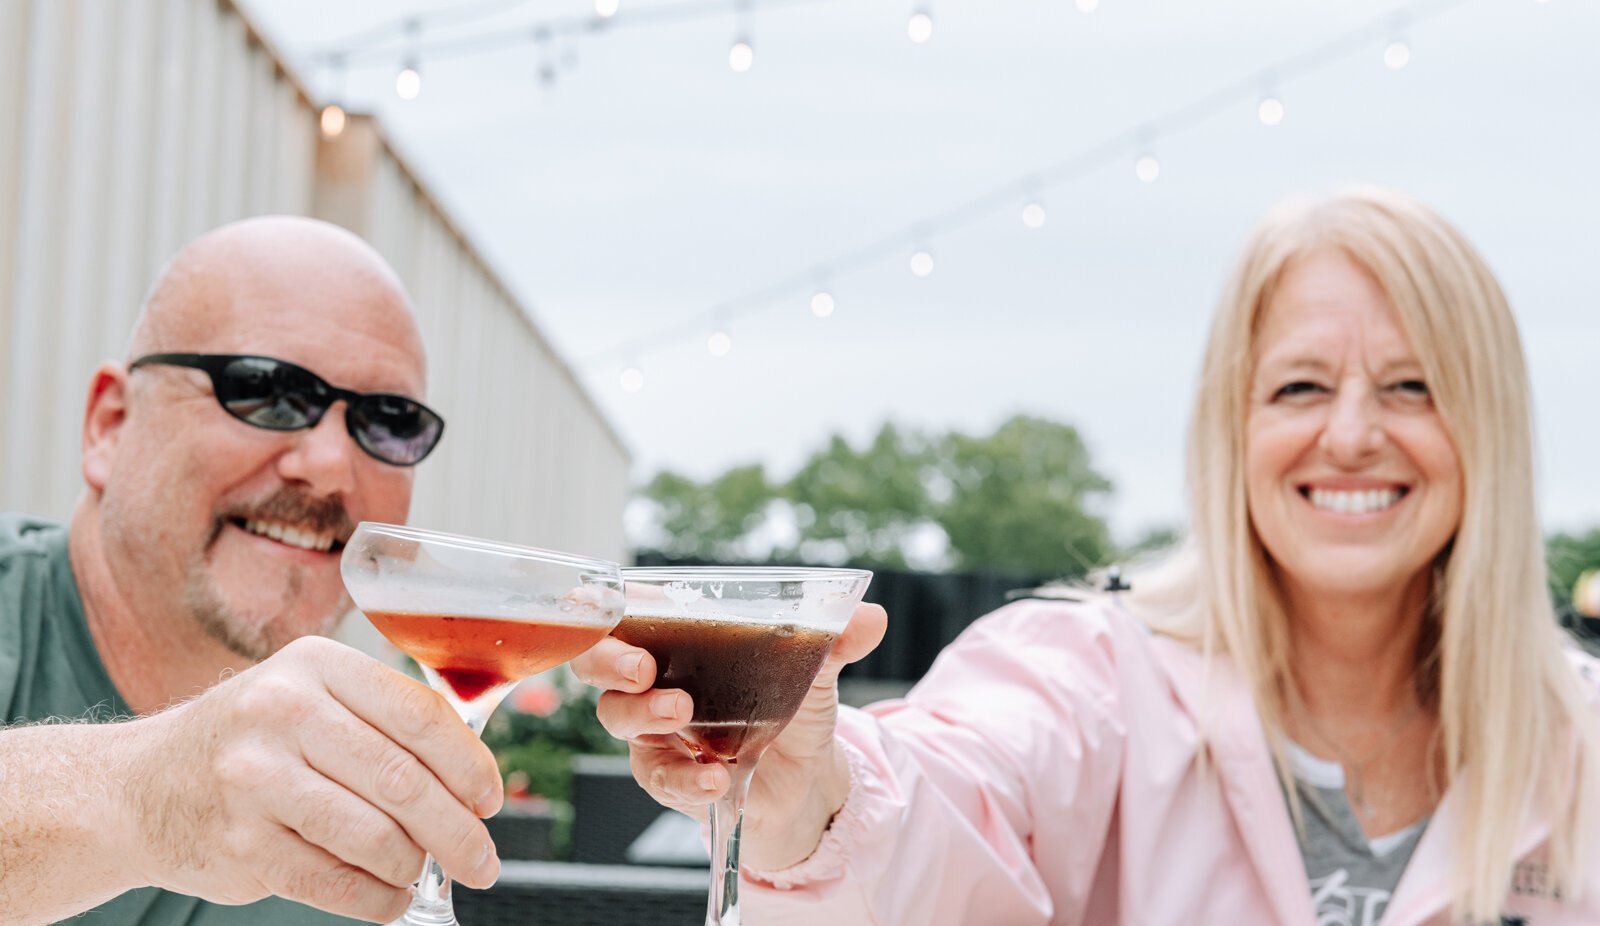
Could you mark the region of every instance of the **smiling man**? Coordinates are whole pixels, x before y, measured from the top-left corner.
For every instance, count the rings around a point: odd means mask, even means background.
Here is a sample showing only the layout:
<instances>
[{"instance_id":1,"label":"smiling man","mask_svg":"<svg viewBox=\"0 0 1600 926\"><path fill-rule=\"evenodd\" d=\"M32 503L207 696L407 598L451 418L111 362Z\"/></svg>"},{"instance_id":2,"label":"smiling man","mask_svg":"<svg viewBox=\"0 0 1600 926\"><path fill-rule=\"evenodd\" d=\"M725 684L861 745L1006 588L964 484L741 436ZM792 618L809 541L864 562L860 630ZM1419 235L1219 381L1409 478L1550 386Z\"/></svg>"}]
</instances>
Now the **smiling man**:
<instances>
[{"instance_id":1,"label":"smiling man","mask_svg":"<svg viewBox=\"0 0 1600 926\"><path fill-rule=\"evenodd\" d=\"M0 921L32 923L56 920L101 904L93 922L107 924L300 924L341 921L271 895L374 921L398 916L428 849L463 883L491 884L499 865L479 817L498 809L501 785L491 756L437 695L361 654L321 638L349 607L337 567L342 546L359 520L404 521L416 465L438 444L444 421L424 405L424 351L408 299L392 270L356 236L320 221L281 217L244 220L192 242L162 271L135 326L126 361L103 363L91 380L83 431L84 491L67 527L22 516L0 515L0 713L0 829ZM138 715L128 723L29 724L49 717L91 721Z\"/></svg>"}]
</instances>

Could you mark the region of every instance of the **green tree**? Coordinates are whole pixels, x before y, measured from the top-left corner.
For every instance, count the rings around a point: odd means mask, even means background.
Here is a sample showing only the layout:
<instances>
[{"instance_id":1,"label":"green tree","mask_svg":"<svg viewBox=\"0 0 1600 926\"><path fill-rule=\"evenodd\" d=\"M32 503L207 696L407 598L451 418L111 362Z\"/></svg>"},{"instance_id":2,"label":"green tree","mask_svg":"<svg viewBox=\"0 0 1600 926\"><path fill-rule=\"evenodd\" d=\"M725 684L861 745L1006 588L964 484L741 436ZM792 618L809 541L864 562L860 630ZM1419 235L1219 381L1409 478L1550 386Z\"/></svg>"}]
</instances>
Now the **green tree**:
<instances>
[{"instance_id":1,"label":"green tree","mask_svg":"<svg viewBox=\"0 0 1600 926\"><path fill-rule=\"evenodd\" d=\"M885 424L865 447L857 449L841 436L834 436L785 483L773 485L760 466L739 467L703 484L674 473L662 473L641 491L654 506L655 547L670 556L722 560L756 558L903 567L914 539L945 537L948 563L963 569L1077 576L1115 555L1100 510L1112 490L1108 479L1093 468L1089 453L1075 427L1020 415L985 437L954 432L931 437ZM757 553L753 539L776 513L791 518L795 542Z\"/></svg>"},{"instance_id":2,"label":"green tree","mask_svg":"<svg viewBox=\"0 0 1600 926\"><path fill-rule=\"evenodd\" d=\"M1114 551L1105 525L1097 510L1112 491L1111 481L1094 469L1086 446L1073 426L1019 415L1005 422L991 436L979 438L953 432L942 441L938 454L938 471L948 485L948 497L936 507L934 519L948 535L951 553L958 567L970 570L995 570L1042 574L1080 575L1107 560Z\"/></svg>"},{"instance_id":3,"label":"green tree","mask_svg":"<svg viewBox=\"0 0 1600 926\"><path fill-rule=\"evenodd\" d=\"M1595 528L1582 535L1559 533L1547 538L1547 560L1552 596L1561 604L1571 604L1575 583L1585 570L1600 568L1600 528Z\"/></svg>"},{"instance_id":4,"label":"green tree","mask_svg":"<svg viewBox=\"0 0 1600 926\"><path fill-rule=\"evenodd\" d=\"M889 567L905 567L905 540L911 532L929 523L931 502L927 485L934 466L933 452L925 441L886 423L865 448L857 452L842 436L834 435L823 449L813 454L781 489L792 507L799 538L796 548L787 552L791 558L834 560Z\"/></svg>"},{"instance_id":5,"label":"green tree","mask_svg":"<svg viewBox=\"0 0 1600 926\"><path fill-rule=\"evenodd\" d=\"M662 471L639 493L655 506L654 525L659 536L655 541L661 551L670 555L721 560L741 559L746 553L741 542L766 519L768 508L778 495L760 464L734 468L704 484L671 471Z\"/></svg>"}]
</instances>

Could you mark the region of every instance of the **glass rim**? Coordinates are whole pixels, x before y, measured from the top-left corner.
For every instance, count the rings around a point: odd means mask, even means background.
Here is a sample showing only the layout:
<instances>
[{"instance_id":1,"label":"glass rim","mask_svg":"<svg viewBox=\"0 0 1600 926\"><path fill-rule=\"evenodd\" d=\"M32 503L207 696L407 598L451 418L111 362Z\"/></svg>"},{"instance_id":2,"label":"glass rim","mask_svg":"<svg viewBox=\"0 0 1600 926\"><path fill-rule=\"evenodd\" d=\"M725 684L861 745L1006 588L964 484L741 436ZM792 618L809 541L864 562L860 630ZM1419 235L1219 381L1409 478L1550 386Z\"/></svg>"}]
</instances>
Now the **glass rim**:
<instances>
[{"instance_id":1,"label":"glass rim","mask_svg":"<svg viewBox=\"0 0 1600 926\"><path fill-rule=\"evenodd\" d=\"M577 566L613 574L619 573L623 567L613 561L536 547L384 522L363 521L358 523L351 536L362 530L399 539L441 544L471 551L496 553L564 565Z\"/></svg>"},{"instance_id":2,"label":"glass rim","mask_svg":"<svg viewBox=\"0 0 1600 926\"><path fill-rule=\"evenodd\" d=\"M704 566L647 566L643 567L621 567L624 584L630 579L646 582L679 581L716 582L785 582L825 580L869 580L874 576L871 570L834 567Z\"/></svg>"}]
</instances>

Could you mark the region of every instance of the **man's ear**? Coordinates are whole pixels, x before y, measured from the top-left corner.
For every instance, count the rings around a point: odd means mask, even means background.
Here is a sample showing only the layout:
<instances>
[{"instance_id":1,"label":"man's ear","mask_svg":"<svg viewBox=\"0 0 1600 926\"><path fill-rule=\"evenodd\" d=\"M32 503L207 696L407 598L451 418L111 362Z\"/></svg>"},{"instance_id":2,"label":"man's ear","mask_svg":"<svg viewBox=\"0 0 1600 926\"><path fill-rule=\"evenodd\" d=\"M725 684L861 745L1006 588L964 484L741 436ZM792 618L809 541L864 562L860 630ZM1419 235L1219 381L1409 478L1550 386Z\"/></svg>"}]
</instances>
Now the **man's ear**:
<instances>
[{"instance_id":1,"label":"man's ear","mask_svg":"<svg viewBox=\"0 0 1600 926\"><path fill-rule=\"evenodd\" d=\"M105 361L95 370L89 387L82 436L82 470L86 484L97 494L103 492L113 465L122 427L127 417L128 372L121 362Z\"/></svg>"}]
</instances>

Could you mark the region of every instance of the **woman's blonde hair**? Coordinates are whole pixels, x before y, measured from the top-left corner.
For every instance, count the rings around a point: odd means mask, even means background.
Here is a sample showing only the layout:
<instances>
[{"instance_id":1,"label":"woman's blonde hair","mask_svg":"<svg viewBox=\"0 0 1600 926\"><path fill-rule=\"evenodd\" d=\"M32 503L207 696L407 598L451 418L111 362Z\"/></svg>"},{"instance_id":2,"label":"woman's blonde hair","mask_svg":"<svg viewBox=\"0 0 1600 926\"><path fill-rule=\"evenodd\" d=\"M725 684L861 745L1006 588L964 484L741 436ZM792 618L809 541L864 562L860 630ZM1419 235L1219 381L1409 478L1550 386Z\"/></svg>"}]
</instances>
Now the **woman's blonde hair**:
<instances>
[{"instance_id":1,"label":"woman's blonde hair","mask_svg":"<svg viewBox=\"0 0 1600 926\"><path fill-rule=\"evenodd\" d=\"M1288 619L1247 506L1245 472L1247 398L1261 316L1289 262L1316 251L1342 251L1377 279L1424 370L1430 393L1458 454L1464 486L1461 522L1437 563L1418 665L1420 685L1438 702L1443 773L1462 810L1457 909L1476 921L1496 921L1513 878L1524 814L1536 803L1554 827L1549 841L1551 874L1562 896L1575 897L1583 879L1600 767L1591 711L1578 685L1546 591L1543 541L1536 514L1528 381L1518 333L1505 297L1486 265L1459 233L1432 211L1400 193L1360 188L1325 200L1287 203L1266 216L1248 243L1214 318L1189 431L1188 474L1192 519L1188 543L1162 567L1136 580L1130 605L1159 630L1190 640L1210 654L1228 653L1247 678L1275 750L1280 751L1284 712L1297 693L1291 678Z\"/></svg>"}]
</instances>

